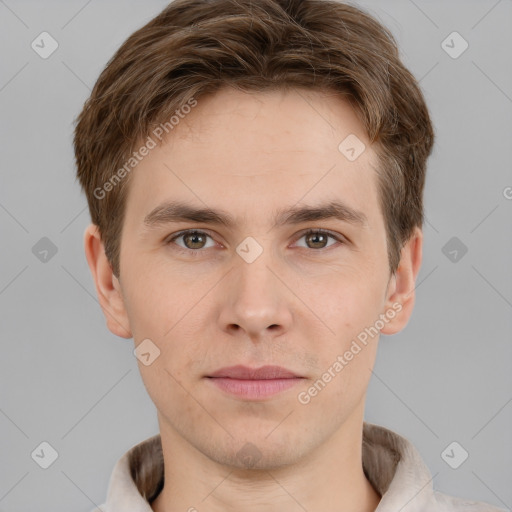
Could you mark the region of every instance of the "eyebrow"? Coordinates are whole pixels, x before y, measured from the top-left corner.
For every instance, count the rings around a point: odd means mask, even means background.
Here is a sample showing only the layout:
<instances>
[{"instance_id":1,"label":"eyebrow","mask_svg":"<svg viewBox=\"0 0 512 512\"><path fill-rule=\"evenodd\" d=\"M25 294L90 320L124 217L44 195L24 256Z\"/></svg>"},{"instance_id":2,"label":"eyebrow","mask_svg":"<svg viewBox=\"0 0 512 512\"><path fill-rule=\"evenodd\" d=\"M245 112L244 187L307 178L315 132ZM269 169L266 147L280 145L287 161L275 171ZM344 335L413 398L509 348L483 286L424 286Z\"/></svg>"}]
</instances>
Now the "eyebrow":
<instances>
[{"instance_id":1,"label":"eyebrow","mask_svg":"<svg viewBox=\"0 0 512 512\"><path fill-rule=\"evenodd\" d=\"M217 225L233 228L236 224L235 219L231 214L223 210L215 210L208 208L198 208L179 201L170 201L156 207L144 217L144 224L148 229L175 222L187 221ZM292 225L307 222L330 219L332 218L360 226L367 225L368 221L366 215L362 212L352 208L340 201L331 201L327 203L313 206L296 206L280 210L274 215L274 227L288 224Z\"/></svg>"}]
</instances>

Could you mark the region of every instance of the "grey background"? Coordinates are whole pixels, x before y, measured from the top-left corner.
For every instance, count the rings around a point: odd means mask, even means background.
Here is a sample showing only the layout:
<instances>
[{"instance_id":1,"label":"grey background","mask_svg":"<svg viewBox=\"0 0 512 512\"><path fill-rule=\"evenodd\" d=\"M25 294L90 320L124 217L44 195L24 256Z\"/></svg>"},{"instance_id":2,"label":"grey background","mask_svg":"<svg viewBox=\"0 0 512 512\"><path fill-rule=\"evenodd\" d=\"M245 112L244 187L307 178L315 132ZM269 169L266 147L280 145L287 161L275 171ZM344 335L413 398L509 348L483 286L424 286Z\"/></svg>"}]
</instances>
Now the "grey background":
<instances>
[{"instance_id":1,"label":"grey background","mask_svg":"<svg viewBox=\"0 0 512 512\"><path fill-rule=\"evenodd\" d=\"M30 1L0 0L0 133L1 147L0 223L1 229L0 274L1 347L0 368L0 511L19 512L42 510L87 512L104 501L112 467L127 449L158 431L155 408L145 392L132 352L133 341L115 337L107 330L83 252L82 237L90 216L76 180L72 149L72 123L104 65L126 37L165 7L166 1ZM387 25L397 37L405 63L421 81L437 132L437 143L430 163L425 194L426 210L424 257L418 281L416 309L406 329L398 335L381 338L378 359L368 392L366 421L384 425L409 438L421 452L433 475L435 488L450 494L488 502L509 509L512 505L512 384L510 335L512 324L512 187L512 67L512 4L511 0L451 1L357 1ZM41 441L48 441L60 454L54 464L44 471L30 456ZM440 453L454 440L469 452L469 457L457 470L447 466ZM48 31L60 45L48 59L42 59L30 46L41 31ZM470 46L458 59L452 59L440 45L452 31L458 31ZM49 238L58 250L43 263L32 251L43 236ZM455 263L446 256L455 246L442 249L453 236L468 249Z\"/></svg>"}]
</instances>

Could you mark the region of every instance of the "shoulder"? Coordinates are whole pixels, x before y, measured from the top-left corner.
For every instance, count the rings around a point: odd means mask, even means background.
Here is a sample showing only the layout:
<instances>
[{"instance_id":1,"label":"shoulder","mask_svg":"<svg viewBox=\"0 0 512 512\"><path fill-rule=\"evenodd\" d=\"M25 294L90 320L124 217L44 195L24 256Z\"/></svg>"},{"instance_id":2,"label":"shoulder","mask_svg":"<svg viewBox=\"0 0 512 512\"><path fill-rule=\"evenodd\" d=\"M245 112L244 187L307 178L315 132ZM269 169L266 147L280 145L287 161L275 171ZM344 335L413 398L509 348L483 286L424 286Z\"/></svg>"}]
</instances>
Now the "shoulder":
<instances>
[{"instance_id":1,"label":"shoulder","mask_svg":"<svg viewBox=\"0 0 512 512\"><path fill-rule=\"evenodd\" d=\"M506 509L500 508L497 507L484 502L477 502L445 494L438 491L434 491L434 495L436 500L439 505L439 512L507 512Z\"/></svg>"}]
</instances>

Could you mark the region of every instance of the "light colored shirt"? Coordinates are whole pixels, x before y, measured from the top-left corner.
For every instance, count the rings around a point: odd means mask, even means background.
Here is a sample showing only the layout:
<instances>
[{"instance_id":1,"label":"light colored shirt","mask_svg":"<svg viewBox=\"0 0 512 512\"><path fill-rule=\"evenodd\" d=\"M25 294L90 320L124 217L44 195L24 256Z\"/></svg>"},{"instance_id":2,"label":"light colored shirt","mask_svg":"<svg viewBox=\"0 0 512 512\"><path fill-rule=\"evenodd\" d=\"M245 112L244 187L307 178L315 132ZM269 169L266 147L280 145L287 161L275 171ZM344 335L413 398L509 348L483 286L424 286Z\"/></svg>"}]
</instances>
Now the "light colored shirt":
<instances>
[{"instance_id":1,"label":"light colored shirt","mask_svg":"<svg viewBox=\"0 0 512 512\"><path fill-rule=\"evenodd\" d=\"M363 427L362 462L364 471L367 478L381 497L380 503L374 512L505 512L505 510L482 502L471 501L447 495L433 489L432 476L415 447L405 438L384 427L364 422ZM91 512L152 512L150 502L158 495L163 485L164 469L160 433L138 444L122 456L114 467L108 487L106 503ZM140 457L146 458L153 476L152 488L144 488L143 479L138 475L135 453Z\"/></svg>"}]
</instances>

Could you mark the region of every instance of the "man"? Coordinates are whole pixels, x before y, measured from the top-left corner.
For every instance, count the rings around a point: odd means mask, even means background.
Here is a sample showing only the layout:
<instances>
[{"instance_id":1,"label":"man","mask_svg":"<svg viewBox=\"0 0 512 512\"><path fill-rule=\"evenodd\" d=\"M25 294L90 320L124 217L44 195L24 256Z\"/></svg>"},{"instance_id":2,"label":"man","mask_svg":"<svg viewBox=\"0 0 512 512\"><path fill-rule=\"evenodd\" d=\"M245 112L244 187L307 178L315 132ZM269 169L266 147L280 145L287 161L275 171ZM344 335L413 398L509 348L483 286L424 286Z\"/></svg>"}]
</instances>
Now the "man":
<instances>
[{"instance_id":1,"label":"man","mask_svg":"<svg viewBox=\"0 0 512 512\"><path fill-rule=\"evenodd\" d=\"M423 192L426 164L435 138L428 111L417 83L400 61L392 35L373 18L352 6L326 0L178 0L127 39L103 71L79 117L74 138L78 175L88 200L92 221L84 236L85 251L109 330L121 337L134 339L142 380L157 409L160 434L134 447L117 463L111 478L105 508L108 512L329 511L490 511L499 509L435 492L427 469L414 447L405 439L384 428L364 422L364 404L380 334L394 334L405 327L414 309L414 288L422 257Z\"/></svg>"}]
</instances>

